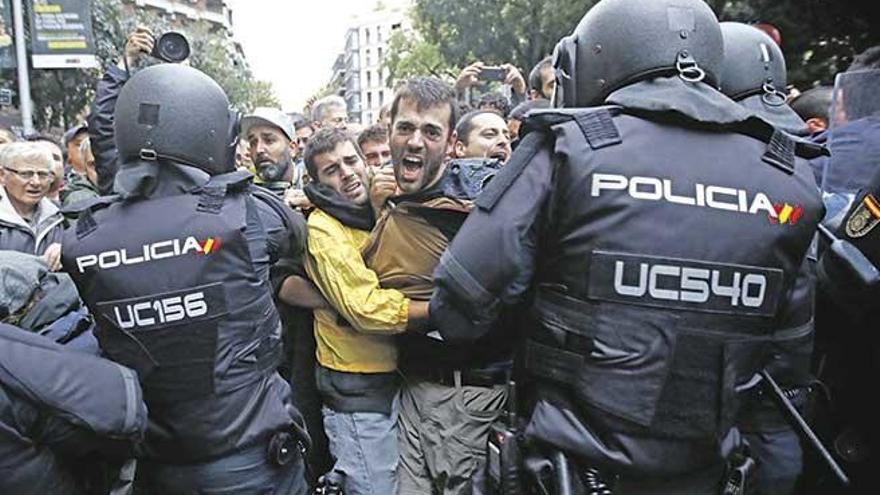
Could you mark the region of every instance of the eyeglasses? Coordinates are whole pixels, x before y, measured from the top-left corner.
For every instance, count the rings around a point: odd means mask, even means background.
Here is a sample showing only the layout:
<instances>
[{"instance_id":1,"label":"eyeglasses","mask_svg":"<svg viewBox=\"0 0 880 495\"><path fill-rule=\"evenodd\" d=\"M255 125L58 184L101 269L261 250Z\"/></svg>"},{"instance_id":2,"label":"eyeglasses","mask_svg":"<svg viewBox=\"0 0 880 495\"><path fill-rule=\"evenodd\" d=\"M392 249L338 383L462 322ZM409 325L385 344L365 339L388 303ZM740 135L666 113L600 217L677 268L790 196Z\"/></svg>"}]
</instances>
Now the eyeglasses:
<instances>
[{"instance_id":1,"label":"eyeglasses","mask_svg":"<svg viewBox=\"0 0 880 495\"><path fill-rule=\"evenodd\" d=\"M5 170L12 172L20 178L25 181L29 181L35 177L37 177L39 181L43 182L54 179L54 175L51 171L33 170L20 170L9 167L4 167Z\"/></svg>"}]
</instances>

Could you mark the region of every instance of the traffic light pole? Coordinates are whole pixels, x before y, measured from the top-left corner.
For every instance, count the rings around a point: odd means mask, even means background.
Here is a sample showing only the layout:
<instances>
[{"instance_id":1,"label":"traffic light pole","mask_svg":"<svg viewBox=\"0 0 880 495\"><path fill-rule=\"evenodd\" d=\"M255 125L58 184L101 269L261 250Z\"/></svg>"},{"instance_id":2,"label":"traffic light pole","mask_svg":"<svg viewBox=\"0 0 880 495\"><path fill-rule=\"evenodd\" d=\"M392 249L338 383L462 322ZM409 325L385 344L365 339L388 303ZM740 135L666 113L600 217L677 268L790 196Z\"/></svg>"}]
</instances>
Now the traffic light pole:
<instances>
[{"instance_id":1,"label":"traffic light pole","mask_svg":"<svg viewBox=\"0 0 880 495\"><path fill-rule=\"evenodd\" d=\"M24 26L24 16L22 0L12 0L17 64L18 82L18 91L22 120L23 134L26 135L32 134L34 130L32 116L33 107L31 99L30 87L28 71L28 64Z\"/></svg>"}]
</instances>

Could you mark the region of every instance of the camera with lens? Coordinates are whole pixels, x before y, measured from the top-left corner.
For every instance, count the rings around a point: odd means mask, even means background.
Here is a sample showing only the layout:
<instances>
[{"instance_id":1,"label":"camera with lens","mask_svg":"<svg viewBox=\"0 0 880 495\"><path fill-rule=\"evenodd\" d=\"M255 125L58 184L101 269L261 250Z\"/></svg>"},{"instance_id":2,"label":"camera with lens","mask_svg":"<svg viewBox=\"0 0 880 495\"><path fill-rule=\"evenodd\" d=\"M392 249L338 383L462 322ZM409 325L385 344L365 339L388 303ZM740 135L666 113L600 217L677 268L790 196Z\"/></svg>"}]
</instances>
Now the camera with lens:
<instances>
[{"instance_id":1,"label":"camera with lens","mask_svg":"<svg viewBox=\"0 0 880 495\"><path fill-rule=\"evenodd\" d=\"M166 62L175 63L181 62L188 58L190 54L190 46L185 36L178 32L171 31L163 34L157 38L154 44L151 56Z\"/></svg>"}]
</instances>

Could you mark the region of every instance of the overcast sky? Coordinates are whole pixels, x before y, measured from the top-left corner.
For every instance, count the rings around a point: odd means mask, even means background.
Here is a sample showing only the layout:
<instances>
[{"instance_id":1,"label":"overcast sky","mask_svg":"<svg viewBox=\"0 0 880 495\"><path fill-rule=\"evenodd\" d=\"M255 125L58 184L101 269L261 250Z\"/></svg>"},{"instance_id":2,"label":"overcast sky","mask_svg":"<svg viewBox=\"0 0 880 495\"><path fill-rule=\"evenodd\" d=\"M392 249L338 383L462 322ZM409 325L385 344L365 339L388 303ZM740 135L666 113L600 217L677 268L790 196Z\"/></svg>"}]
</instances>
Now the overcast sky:
<instances>
[{"instance_id":1,"label":"overcast sky","mask_svg":"<svg viewBox=\"0 0 880 495\"><path fill-rule=\"evenodd\" d=\"M344 46L344 36L352 17L375 6L375 0L228 0L233 12L233 28L235 37L241 42L254 75L258 78L272 83L285 111L301 111L306 99L328 82L332 72L332 64Z\"/></svg>"}]
</instances>

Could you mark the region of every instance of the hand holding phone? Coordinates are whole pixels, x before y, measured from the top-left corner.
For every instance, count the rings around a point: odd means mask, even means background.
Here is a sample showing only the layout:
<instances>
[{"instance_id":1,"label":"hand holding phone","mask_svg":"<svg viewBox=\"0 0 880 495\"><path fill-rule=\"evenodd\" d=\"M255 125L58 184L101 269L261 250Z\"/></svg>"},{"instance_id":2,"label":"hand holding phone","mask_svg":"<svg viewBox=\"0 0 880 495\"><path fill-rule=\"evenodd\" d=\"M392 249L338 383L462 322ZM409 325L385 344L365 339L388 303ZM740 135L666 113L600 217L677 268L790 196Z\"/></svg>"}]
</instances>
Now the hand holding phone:
<instances>
[{"instance_id":1,"label":"hand holding phone","mask_svg":"<svg viewBox=\"0 0 880 495\"><path fill-rule=\"evenodd\" d=\"M480 73L480 79L486 81L498 81L505 82L507 75L507 69L502 67L490 66L486 66L481 68Z\"/></svg>"}]
</instances>

